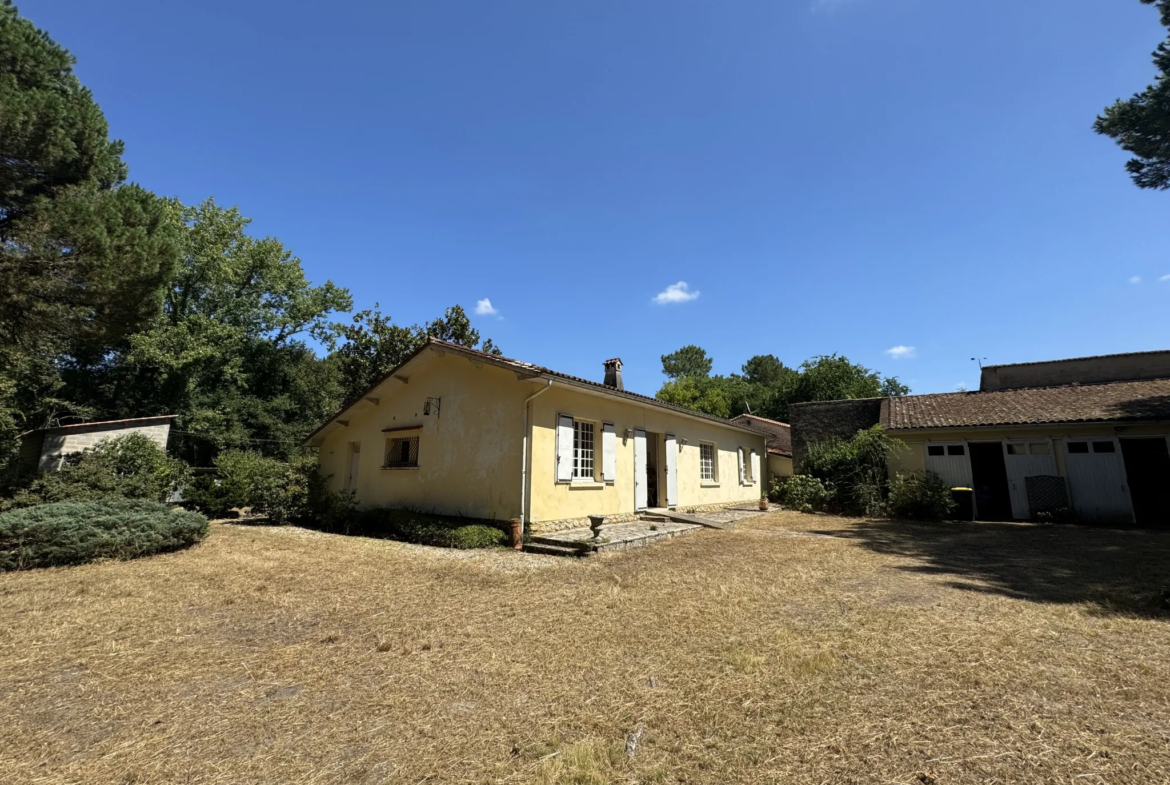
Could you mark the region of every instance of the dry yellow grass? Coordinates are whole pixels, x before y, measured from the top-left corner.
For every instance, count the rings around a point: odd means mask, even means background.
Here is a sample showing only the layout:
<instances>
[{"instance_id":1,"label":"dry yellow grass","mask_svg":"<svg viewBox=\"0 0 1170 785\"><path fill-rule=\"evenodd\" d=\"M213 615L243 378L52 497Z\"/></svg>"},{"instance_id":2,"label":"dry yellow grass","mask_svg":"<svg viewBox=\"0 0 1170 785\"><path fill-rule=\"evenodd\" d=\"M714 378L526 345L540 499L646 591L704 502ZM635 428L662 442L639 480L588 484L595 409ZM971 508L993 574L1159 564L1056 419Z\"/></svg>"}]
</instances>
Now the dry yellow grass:
<instances>
[{"instance_id":1,"label":"dry yellow grass","mask_svg":"<svg viewBox=\"0 0 1170 785\"><path fill-rule=\"evenodd\" d=\"M779 513L645 549L577 561L502 552L454 552L284 528L216 526L207 542L189 551L144 560L0 575L0 782L21 783L415 783L424 782L1145 783L1170 781L1170 625L1160 593L1170 585L1170 534L988 525L930 527Z\"/></svg>"}]
</instances>

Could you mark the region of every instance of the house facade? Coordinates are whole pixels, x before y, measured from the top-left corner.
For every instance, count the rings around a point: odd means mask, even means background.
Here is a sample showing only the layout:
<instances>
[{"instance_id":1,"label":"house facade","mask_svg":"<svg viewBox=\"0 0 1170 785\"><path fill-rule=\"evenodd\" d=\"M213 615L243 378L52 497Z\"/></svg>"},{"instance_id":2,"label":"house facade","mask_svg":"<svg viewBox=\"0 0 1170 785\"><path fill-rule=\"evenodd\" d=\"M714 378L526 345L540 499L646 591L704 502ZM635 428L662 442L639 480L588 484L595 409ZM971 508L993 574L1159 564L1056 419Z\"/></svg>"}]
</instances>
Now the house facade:
<instances>
[{"instance_id":1,"label":"house facade","mask_svg":"<svg viewBox=\"0 0 1170 785\"><path fill-rule=\"evenodd\" d=\"M351 490L360 506L384 506L502 521L521 517L529 530L538 533L585 525L589 514L602 514L621 521L649 508L708 509L758 500L766 490L764 432L623 390L620 359L605 362L606 383L598 383L432 339L355 401L327 421L305 441L319 450L319 466L336 490Z\"/></svg>"},{"instance_id":2,"label":"house facade","mask_svg":"<svg viewBox=\"0 0 1170 785\"><path fill-rule=\"evenodd\" d=\"M983 520L1028 520L1043 512L1071 509L1085 522L1170 526L1170 352L1161 351L984 367L979 391L793 405L792 414L794 456L798 464L809 444L834 435L844 437L877 423L906 448L891 456L890 473L932 471L953 487L973 488L976 517Z\"/></svg>"}]
</instances>

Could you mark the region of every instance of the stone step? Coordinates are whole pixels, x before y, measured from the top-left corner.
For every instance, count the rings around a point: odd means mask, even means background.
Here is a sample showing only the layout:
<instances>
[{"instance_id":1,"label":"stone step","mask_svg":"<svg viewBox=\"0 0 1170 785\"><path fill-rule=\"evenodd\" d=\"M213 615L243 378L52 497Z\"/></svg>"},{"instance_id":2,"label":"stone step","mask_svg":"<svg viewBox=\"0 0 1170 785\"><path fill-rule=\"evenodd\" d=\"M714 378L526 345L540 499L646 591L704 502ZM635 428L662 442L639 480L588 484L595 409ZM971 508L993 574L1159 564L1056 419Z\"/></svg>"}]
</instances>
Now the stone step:
<instances>
[{"instance_id":1,"label":"stone step","mask_svg":"<svg viewBox=\"0 0 1170 785\"><path fill-rule=\"evenodd\" d=\"M568 547L564 545L538 541L536 537L524 546L524 552L558 556L579 557L588 555L588 551L583 551L574 547Z\"/></svg>"},{"instance_id":2,"label":"stone step","mask_svg":"<svg viewBox=\"0 0 1170 785\"><path fill-rule=\"evenodd\" d=\"M651 514L643 513L638 516L638 520L652 522L667 522L670 520L668 516L660 514Z\"/></svg>"}]
</instances>

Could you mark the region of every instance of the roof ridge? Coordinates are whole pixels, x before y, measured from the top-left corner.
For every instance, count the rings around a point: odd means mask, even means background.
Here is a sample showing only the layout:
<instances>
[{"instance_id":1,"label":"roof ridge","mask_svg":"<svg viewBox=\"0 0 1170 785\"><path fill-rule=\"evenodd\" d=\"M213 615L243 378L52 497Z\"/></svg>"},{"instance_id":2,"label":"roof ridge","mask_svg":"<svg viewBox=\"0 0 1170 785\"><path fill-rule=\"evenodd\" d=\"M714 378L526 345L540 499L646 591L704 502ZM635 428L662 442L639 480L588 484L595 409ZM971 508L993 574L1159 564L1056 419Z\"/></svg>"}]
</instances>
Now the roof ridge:
<instances>
[{"instance_id":1,"label":"roof ridge","mask_svg":"<svg viewBox=\"0 0 1170 785\"><path fill-rule=\"evenodd\" d=\"M1159 350L1152 350L1128 352L1124 352L1047 360L1029 361L1014 363L1007 363L983 366L984 369L1010 367L1079 361L1108 358L1154 354L1161 354L1170 353L1170 350L1164 349Z\"/></svg>"}]
</instances>

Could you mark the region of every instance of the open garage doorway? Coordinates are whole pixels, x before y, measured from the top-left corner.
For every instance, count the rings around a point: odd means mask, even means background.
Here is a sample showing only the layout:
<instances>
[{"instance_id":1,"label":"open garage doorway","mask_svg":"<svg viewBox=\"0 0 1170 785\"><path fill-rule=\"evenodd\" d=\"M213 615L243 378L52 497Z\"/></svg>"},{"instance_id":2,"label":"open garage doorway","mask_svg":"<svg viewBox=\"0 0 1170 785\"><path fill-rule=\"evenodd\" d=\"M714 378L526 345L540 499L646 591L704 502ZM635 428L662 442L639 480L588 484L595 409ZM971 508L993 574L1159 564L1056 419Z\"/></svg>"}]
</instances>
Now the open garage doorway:
<instances>
[{"instance_id":1,"label":"open garage doorway","mask_svg":"<svg viewBox=\"0 0 1170 785\"><path fill-rule=\"evenodd\" d=\"M977 519L987 521L1013 521L1012 506L1002 442L968 442Z\"/></svg>"},{"instance_id":2,"label":"open garage doorway","mask_svg":"<svg viewBox=\"0 0 1170 785\"><path fill-rule=\"evenodd\" d=\"M1146 526L1170 527L1170 456L1165 437L1149 438L1124 438L1120 442L1136 523Z\"/></svg>"}]
</instances>

